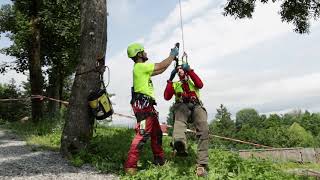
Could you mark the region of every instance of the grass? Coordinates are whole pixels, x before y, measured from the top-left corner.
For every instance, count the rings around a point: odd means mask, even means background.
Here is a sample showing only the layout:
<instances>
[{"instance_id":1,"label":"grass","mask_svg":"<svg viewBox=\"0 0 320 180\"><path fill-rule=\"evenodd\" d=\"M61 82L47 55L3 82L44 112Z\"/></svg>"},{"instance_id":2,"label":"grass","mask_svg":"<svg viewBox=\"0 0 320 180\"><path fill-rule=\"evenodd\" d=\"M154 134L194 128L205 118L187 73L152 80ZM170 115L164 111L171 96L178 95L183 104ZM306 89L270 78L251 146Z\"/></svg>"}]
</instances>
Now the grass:
<instances>
[{"instance_id":1,"label":"grass","mask_svg":"<svg viewBox=\"0 0 320 180\"><path fill-rule=\"evenodd\" d=\"M306 169L318 171L320 172L320 164L314 163L306 163L300 164L302 163L288 162L278 163L279 168L286 170L293 169Z\"/></svg>"},{"instance_id":2,"label":"grass","mask_svg":"<svg viewBox=\"0 0 320 180\"><path fill-rule=\"evenodd\" d=\"M37 124L30 122L25 123L15 122L8 123L8 122L0 124L0 127L11 130L13 133L18 135L26 141L29 146L30 144L33 148L33 150L42 149L46 149L54 151L59 151L60 145L60 139L62 131L62 120L57 120L47 119L42 121Z\"/></svg>"},{"instance_id":3,"label":"grass","mask_svg":"<svg viewBox=\"0 0 320 180\"><path fill-rule=\"evenodd\" d=\"M86 163L90 164L103 173L114 173L120 176L121 179L204 179L198 178L195 174L196 150L196 145L192 142L188 145L189 156L185 158L181 158L172 156L172 151L169 145L171 137L164 137L163 141L163 145L167 161L165 165L160 167L152 164L152 152L150 146L150 140L145 146L140 158L139 165L139 172L134 176L129 176L124 173L123 164L127 157L127 153L134 134L133 129L119 128L109 128L98 126L95 134L91 142L87 148L74 156L71 160L72 164L76 166L80 166ZM320 165L314 164L278 163L272 163L271 161L258 159L241 159L238 154L233 152L216 149L210 149L209 154L209 165L210 169L208 173L208 179L263 179L308 179L305 177L299 177L287 174L283 170L295 168L307 168L317 170ZM25 124L15 123L3 123L0 127L10 129L25 139L29 145L42 149L58 150L60 146L60 141L62 125L61 121L44 121L36 125L29 123Z\"/></svg>"}]
</instances>

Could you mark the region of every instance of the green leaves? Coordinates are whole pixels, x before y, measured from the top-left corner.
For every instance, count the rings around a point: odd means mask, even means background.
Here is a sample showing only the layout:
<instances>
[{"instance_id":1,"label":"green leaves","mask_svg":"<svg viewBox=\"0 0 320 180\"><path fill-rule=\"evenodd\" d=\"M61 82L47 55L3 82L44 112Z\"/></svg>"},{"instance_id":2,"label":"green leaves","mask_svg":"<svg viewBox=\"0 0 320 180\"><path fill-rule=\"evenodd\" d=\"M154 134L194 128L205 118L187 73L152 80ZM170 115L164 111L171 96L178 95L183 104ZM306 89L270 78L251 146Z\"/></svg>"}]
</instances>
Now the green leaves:
<instances>
[{"instance_id":1,"label":"green leaves","mask_svg":"<svg viewBox=\"0 0 320 180\"><path fill-rule=\"evenodd\" d=\"M310 25L310 21L312 18L316 20L320 17L320 2L317 0L282 0L281 9L279 14L281 15L281 20L285 22L291 23L295 25L294 31L301 34L305 33L309 33ZM224 15L226 16L230 15L236 18L252 18L252 14L255 9L256 0L228 0L228 1L224 9ZM263 3L267 3L271 1L265 0L259 0ZM276 2L276 0L272 0L272 2Z\"/></svg>"}]
</instances>

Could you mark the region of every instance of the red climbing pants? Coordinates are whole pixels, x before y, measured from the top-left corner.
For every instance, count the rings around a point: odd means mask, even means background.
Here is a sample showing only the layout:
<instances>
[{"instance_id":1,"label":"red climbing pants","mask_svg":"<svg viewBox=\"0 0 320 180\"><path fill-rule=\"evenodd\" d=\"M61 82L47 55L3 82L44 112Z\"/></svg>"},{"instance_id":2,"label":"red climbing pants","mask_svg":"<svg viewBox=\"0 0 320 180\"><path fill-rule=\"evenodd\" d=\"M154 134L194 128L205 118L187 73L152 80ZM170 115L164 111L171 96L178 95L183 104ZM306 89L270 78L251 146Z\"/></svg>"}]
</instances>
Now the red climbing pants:
<instances>
[{"instance_id":1,"label":"red climbing pants","mask_svg":"<svg viewBox=\"0 0 320 180\"><path fill-rule=\"evenodd\" d=\"M137 163L139 159L139 154L147 140L151 137L151 146L154 157L154 163L157 164L163 164L164 154L162 147L162 133L158 119L158 115L155 113L150 113L145 119L137 123L135 128L136 132L136 134L133 140L132 141L130 149L128 153L128 157L126 162L125 163L125 169L130 168L135 168L137 167ZM150 110L150 112L156 112L153 106L149 106ZM133 108L134 113L136 109L133 106Z\"/></svg>"}]
</instances>

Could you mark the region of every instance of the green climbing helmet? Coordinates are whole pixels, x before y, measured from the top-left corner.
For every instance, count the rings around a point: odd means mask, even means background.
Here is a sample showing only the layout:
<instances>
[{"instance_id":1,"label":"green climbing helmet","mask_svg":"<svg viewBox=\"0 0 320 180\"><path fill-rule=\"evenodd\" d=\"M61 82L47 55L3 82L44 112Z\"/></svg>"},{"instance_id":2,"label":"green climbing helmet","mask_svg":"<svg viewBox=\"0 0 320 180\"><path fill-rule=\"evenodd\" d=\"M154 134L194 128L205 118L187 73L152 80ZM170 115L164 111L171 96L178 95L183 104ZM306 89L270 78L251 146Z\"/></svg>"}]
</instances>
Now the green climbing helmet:
<instances>
[{"instance_id":1,"label":"green climbing helmet","mask_svg":"<svg viewBox=\"0 0 320 180\"><path fill-rule=\"evenodd\" d=\"M138 52L140 52L144 51L144 49L143 45L142 45L138 43L132 43L134 44L130 44L127 49L127 54L129 58L132 58L136 56Z\"/></svg>"}]
</instances>

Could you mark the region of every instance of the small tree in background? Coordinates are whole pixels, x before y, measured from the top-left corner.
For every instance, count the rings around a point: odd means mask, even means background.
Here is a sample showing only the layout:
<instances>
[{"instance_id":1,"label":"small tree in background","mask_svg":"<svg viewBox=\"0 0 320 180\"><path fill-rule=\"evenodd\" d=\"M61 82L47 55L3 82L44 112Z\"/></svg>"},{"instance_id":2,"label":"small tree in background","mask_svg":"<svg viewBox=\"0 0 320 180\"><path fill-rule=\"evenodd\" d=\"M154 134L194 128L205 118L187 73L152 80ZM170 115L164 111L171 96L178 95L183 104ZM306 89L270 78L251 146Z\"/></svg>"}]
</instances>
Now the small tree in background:
<instances>
[{"instance_id":1,"label":"small tree in background","mask_svg":"<svg viewBox=\"0 0 320 180\"><path fill-rule=\"evenodd\" d=\"M26 116L30 116L30 104L29 106L30 101L23 100L20 100L16 101L8 101L0 102L0 110L1 108L0 115L0 119L4 120L5 121L17 121ZM21 90L16 86L16 82L12 78L9 84L0 84L0 99L16 99L25 98L25 96Z\"/></svg>"},{"instance_id":2,"label":"small tree in background","mask_svg":"<svg viewBox=\"0 0 320 180\"><path fill-rule=\"evenodd\" d=\"M215 115L215 119L210 123L209 128L210 133L212 134L221 135L219 136L233 137L234 135L235 129L235 125L231 118L231 114L223 104L221 104L219 108L217 110L217 114ZM231 147L229 146L233 146L233 143L228 142L224 140L214 139L212 139L211 142L212 145L216 147L226 146Z\"/></svg>"},{"instance_id":3,"label":"small tree in background","mask_svg":"<svg viewBox=\"0 0 320 180\"><path fill-rule=\"evenodd\" d=\"M291 147L312 147L316 144L315 143L314 139L311 133L307 131L299 124L295 122L295 123L292 124L288 130L289 135L288 144Z\"/></svg>"}]
</instances>

